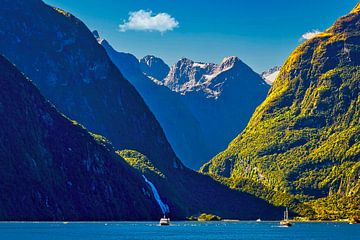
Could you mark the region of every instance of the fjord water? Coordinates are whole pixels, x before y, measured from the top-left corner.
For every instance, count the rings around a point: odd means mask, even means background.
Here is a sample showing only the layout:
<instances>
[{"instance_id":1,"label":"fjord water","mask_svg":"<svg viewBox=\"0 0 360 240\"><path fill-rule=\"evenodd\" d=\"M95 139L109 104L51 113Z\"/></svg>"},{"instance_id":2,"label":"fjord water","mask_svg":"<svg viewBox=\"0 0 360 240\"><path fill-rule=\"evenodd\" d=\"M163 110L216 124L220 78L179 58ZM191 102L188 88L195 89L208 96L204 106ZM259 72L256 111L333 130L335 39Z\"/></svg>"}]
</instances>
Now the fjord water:
<instances>
[{"instance_id":1,"label":"fjord water","mask_svg":"<svg viewBox=\"0 0 360 240\"><path fill-rule=\"evenodd\" d=\"M301 240L331 240L360 239L360 225L351 225L344 223L332 223L328 222L320 223L296 223L293 227L287 228L278 226L278 222L173 222L171 226L159 226L157 222L114 222L110 223L100 222L94 223L70 223L66 224L62 223L0 223L0 239L13 240L21 240L25 239L30 240L76 240L110 240L114 239L129 240L143 240L147 239L156 240L197 240L201 239L212 240L232 240L239 239L250 240L275 239L280 240L284 239Z\"/></svg>"}]
</instances>

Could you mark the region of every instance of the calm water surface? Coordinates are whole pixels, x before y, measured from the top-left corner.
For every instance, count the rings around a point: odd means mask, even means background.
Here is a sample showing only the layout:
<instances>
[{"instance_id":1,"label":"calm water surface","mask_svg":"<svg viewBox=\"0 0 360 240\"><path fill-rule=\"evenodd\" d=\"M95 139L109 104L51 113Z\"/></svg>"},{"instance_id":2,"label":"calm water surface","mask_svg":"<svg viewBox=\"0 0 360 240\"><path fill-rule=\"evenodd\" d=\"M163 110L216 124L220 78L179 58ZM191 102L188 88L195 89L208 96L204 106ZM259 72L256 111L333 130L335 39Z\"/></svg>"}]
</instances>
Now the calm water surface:
<instances>
[{"instance_id":1,"label":"calm water surface","mask_svg":"<svg viewBox=\"0 0 360 240\"><path fill-rule=\"evenodd\" d=\"M251 240L260 240L264 239L277 240L333 240L343 240L347 239L356 240L360 240L360 225L351 225L344 223L297 223L292 227L288 228L280 227L277 222L237 222L233 223L225 222L197 223L199 222L172 222L171 226L159 227L157 222L116 222L106 223L102 222L92 223L71 223L66 224L60 223L0 223L0 240L11 240L83 240L110 240L114 239L119 240L186 240L234 240L238 239Z\"/></svg>"}]
</instances>

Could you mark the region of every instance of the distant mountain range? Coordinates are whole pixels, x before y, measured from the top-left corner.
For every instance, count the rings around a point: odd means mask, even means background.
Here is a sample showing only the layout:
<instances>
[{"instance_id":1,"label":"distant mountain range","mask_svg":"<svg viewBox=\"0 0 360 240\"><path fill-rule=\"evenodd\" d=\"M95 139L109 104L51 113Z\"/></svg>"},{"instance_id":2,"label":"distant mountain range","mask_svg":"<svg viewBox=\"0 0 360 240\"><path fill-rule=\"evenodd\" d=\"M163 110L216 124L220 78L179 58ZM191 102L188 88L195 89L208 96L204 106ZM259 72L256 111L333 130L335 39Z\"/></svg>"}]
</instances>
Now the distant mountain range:
<instances>
[{"instance_id":1,"label":"distant mountain range","mask_svg":"<svg viewBox=\"0 0 360 240\"><path fill-rule=\"evenodd\" d=\"M299 214L315 219L338 219L358 217L360 212L360 91L360 3L350 13L339 19L330 28L297 47L282 67L265 101L257 108L245 130L230 143L228 148L202 167L202 172L210 174L230 185L264 198L277 205L288 205Z\"/></svg>"},{"instance_id":2,"label":"distant mountain range","mask_svg":"<svg viewBox=\"0 0 360 240\"><path fill-rule=\"evenodd\" d=\"M246 125L251 115L255 109L265 98L269 88L262 78L237 57L227 57L219 64L194 62L188 59L182 59L172 66L169 73L165 79L159 80L167 87L183 96L183 100L195 117L200 123L207 145L209 148L208 154L196 162L196 167L210 158L218 151L225 149L229 141L237 135Z\"/></svg>"},{"instance_id":3,"label":"distant mountain range","mask_svg":"<svg viewBox=\"0 0 360 240\"><path fill-rule=\"evenodd\" d=\"M144 75L143 70L146 69L155 76L164 76L165 70L169 72L169 67L160 59L150 56L145 57L139 61L133 54L118 52L112 48L108 42L100 37L96 30L93 35L105 49L112 60L126 78L134 85L141 95L164 129L166 136L174 149L178 157L184 161L187 166L194 167L193 163L204 157L206 155L209 148L206 143L199 121L195 117L183 101L181 96L161 84L158 83L156 79L149 75ZM160 70L157 74L155 70Z\"/></svg>"},{"instance_id":4,"label":"distant mountain range","mask_svg":"<svg viewBox=\"0 0 360 240\"><path fill-rule=\"evenodd\" d=\"M208 63L200 63L184 58L169 68L163 60L154 56L146 56L138 61L132 54L118 52L112 48L108 42L100 37L96 31L95 36L99 42L107 51L111 59L130 82L136 87L158 119L175 151L188 167L197 169L220 150L224 149L229 141L240 131L244 128L248 120L258 104L265 98L269 87L258 74L253 71L237 57L227 57L220 64Z\"/></svg>"}]
</instances>

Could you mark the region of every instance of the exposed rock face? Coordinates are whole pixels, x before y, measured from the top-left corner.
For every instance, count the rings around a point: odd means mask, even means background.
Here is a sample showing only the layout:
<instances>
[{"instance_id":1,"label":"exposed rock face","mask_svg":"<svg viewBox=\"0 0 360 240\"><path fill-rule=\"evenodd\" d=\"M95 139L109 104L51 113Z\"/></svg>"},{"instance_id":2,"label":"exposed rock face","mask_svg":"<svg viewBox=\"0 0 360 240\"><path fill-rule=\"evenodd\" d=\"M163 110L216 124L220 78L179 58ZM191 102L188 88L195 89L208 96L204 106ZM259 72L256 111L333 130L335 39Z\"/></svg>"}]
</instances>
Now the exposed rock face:
<instances>
[{"instance_id":1,"label":"exposed rock face","mask_svg":"<svg viewBox=\"0 0 360 240\"><path fill-rule=\"evenodd\" d=\"M138 173L133 169L120 157L115 154L113 148L106 139L96 135L92 135L85 129L76 123L69 120L60 113L39 93L38 89L11 64L1 56L0 61L0 180L0 217L1 221L16 220L131 220L156 219L161 212L151 194L147 185Z\"/></svg>"},{"instance_id":2,"label":"exposed rock face","mask_svg":"<svg viewBox=\"0 0 360 240\"><path fill-rule=\"evenodd\" d=\"M255 109L266 96L269 87L261 77L239 59L238 57L231 56L223 59L220 64L195 62L186 58L180 60L170 68L169 72L165 78L157 78L150 71L157 72L156 68L149 70L151 63L146 66L145 73L155 84L168 87L171 90L181 96L181 100L199 123L201 128L197 134L202 133L200 141L203 138L202 148L203 152L188 157L181 152L183 151L178 151L188 166L197 169L204 163L218 152L226 148L227 144L245 127ZM178 128L191 143L196 143L200 139L194 139L192 134L188 134L186 126ZM173 128L165 128L165 132L172 134ZM147 61L149 59L158 59L154 57L146 57ZM195 146L192 149L200 149ZM173 141L170 141L174 147Z\"/></svg>"},{"instance_id":3,"label":"exposed rock face","mask_svg":"<svg viewBox=\"0 0 360 240\"><path fill-rule=\"evenodd\" d=\"M164 85L177 92L183 95L183 100L199 122L205 137L206 143L209 148L206 156L199 160L199 163L203 163L208 159L214 156L216 152L226 148L228 142L236 136L246 125L255 109L261 102L266 97L269 87L258 74L236 57L226 57L220 64L206 63L197 63L188 59L182 59L172 67L168 75L163 81Z\"/></svg>"},{"instance_id":4,"label":"exposed rock face","mask_svg":"<svg viewBox=\"0 0 360 240\"><path fill-rule=\"evenodd\" d=\"M183 95L185 95L189 92L197 91L201 91L208 98L213 98L217 99L223 91L222 87L228 79L225 77L233 77L228 75L226 76L222 76L227 74L226 72L230 70L237 69L239 70L245 66L238 57L225 57L222 62L218 65L213 63L203 63L195 62L189 59L184 58L179 61L171 67L170 72L164 80L164 85L168 87L174 91L179 92Z\"/></svg>"}]
</instances>

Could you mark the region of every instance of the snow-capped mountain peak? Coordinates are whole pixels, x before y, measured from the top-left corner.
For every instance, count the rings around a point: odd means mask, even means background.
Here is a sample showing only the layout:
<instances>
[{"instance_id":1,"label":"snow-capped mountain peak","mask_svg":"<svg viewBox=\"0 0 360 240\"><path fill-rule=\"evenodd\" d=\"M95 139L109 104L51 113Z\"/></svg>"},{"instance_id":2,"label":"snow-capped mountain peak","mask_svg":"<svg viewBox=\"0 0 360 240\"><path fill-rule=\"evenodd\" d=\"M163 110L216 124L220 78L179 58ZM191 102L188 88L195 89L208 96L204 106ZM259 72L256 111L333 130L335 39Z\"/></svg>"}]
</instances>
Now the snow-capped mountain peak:
<instances>
[{"instance_id":1,"label":"snow-capped mountain peak","mask_svg":"<svg viewBox=\"0 0 360 240\"><path fill-rule=\"evenodd\" d=\"M170 69L169 67L162 59L152 55L148 55L140 59L140 67L143 73L145 74L152 79L154 79L158 82L162 82L167 75Z\"/></svg>"},{"instance_id":2,"label":"snow-capped mountain peak","mask_svg":"<svg viewBox=\"0 0 360 240\"><path fill-rule=\"evenodd\" d=\"M264 80L267 84L272 85L276 78L280 72L281 67L277 66L274 67L268 70L263 72L261 75Z\"/></svg>"},{"instance_id":3,"label":"snow-capped mountain peak","mask_svg":"<svg viewBox=\"0 0 360 240\"><path fill-rule=\"evenodd\" d=\"M230 68L234 67L234 65L241 61L238 57L234 56L228 56L230 57L225 57L222 61L219 66L221 70L229 69Z\"/></svg>"},{"instance_id":4,"label":"snow-capped mountain peak","mask_svg":"<svg viewBox=\"0 0 360 240\"><path fill-rule=\"evenodd\" d=\"M207 96L205 97L215 98L215 99L219 97L222 91L222 86L225 81L227 81L227 78L218 79L219 75L232 69L239 66L245 65L238 57L234 56L230 56L223 59L220 64L197 62L195 62L187 58L182 58L175 64L171 68L169 73L164 81L164 85L168 87L172 90L180 93L184 95L189 92L196 91L201 91Z\"/></svg>"}]
</instances>

